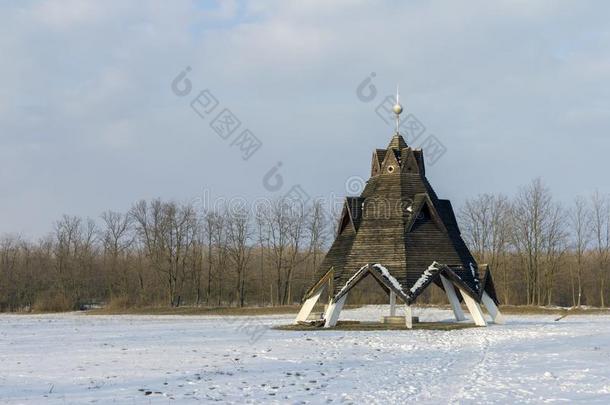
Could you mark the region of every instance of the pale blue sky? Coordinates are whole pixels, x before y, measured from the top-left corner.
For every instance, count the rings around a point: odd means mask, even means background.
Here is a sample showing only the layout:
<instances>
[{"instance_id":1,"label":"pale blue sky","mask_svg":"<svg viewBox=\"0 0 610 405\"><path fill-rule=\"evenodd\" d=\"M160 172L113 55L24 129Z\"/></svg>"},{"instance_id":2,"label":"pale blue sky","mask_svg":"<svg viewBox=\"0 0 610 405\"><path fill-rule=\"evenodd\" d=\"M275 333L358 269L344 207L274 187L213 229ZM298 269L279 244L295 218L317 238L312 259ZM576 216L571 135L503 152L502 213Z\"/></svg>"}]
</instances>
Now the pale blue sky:
<instances>
[{"instance_id":1,"label":"pale blue sky","mask_svg":"<svg viewBox=\"0 0 610 405\"><path fill-rule=\"evenodd\" d=\"M280 195L298 183L312 196L345 195L345 180L351 176L368 177L372 149L386 146L393 130L375 114L376 105L400 83L402 102L448 150L426 173L439 194L459 205L466 197L486 192L512 193L535 177L542 177L561 201L569 204L575 195L610 191L607 179L610 144L610 3L602 1L436 1L432 2L298 1L234 2L149 1L143 2L64 0L35 2L13 1L0 3L0 232L19 232L29 237L40 237L62 213L95 217L107 209L125 211L137 199L158 197L186 201L199 197L204 189L212 190L213 195L255 197ZM242 160L238 149L219 137L189 106L190 100L202 89L208 89L241 120L264 144L249 161ZM184 98L174 95L169 84L188 65L194 91ZM261 178L280 160L284 187L273 194L264 189ZM356 97L356 88L372 71L378 96L369 103Z\"/></svg>"}]
</instances>

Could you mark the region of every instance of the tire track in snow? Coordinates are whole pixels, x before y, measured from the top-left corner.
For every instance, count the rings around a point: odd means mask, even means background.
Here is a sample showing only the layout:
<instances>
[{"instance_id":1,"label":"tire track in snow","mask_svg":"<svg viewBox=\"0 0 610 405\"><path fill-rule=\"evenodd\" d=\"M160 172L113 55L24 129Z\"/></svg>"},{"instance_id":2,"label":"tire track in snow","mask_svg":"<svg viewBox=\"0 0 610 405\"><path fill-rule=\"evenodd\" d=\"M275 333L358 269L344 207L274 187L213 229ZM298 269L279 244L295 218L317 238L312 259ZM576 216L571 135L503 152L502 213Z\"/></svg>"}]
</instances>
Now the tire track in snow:
<instances>
[{"instance_id":1,"label":"tire track in snow","mask_svg":"<svg viewBox=\"0 0 610 405\"><path fill-rule=\"evenodd\" d=\"M459 404L461 400L465 399L470 400L474 399L472 394L478 394L479 392L478 388L484 381L488 379L490 370L488 366L488 362L491 343L489 339L486 335L486 331L482 331L482 333L477 336L480 349L480 354L468 369L472 370L458 375L457 381L462 382L461 386L458 391L448 401L449 404Z\"/></svg>"}]
</instances>

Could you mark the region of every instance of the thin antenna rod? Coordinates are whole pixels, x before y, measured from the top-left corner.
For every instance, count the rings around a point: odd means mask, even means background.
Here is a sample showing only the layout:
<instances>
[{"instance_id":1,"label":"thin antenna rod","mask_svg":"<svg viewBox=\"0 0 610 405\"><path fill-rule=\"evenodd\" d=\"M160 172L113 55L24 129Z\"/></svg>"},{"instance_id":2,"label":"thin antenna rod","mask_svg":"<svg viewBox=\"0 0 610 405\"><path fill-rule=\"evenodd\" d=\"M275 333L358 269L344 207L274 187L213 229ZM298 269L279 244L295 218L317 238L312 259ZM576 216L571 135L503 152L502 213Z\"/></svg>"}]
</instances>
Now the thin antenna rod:
<instances>
[{"instance_id":1,"label":"thin antenna rod","mask_svg":"<svg viewBox=\"0 0 610 405\"><path fill-rule=\"evenodd\" d=\"M400 106L399 93L399 86L397 83L396 98L396 103L393 108L394 114L395 112L396 128L396 134L399 134L400 120L400 115L402 111L403 110L401 104Z\"/></svg>"},{"instance_id":2,"label":"thin antenna rod","mask_svg":"<svg viewBox=\"0 0 610 405\"><path fill-rule=\"evenodd\" d=\"M399 134L400 119L400 115L398 114L396 114L396 133ZM397 83L396 101L397 104L400 105L399 100L399 86Z\"/></svg>"}]
</instances>

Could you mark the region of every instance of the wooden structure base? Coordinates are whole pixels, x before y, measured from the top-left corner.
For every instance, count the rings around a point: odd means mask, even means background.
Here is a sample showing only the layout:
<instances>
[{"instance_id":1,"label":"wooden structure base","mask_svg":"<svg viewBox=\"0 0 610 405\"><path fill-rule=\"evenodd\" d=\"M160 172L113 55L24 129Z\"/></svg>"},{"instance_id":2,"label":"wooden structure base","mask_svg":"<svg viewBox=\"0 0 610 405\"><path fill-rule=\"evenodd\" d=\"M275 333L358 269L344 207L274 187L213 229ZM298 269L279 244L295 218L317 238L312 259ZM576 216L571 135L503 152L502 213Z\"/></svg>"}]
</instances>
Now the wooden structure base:
<instances>
[{"instance_id":1,"label":"wooden structure base","mask_svg":"<svg viewBox=\"0 0 610 405\"><path fill-rule=\"evenodd\" d=\"M485 283L479 286L479 290L475 291L465 283L447 266L434 262L425 273L425 279L419 280L406 294L401 285L379 264L368 264L359 269L340 291L331 299L322 316L318 313L312 317L311 312L321 296L327 288L328 281L332 280L332 269L306 294L302 307L294 322L295 325L314 324L329 328L336 326L350 290L368 276L373 276L380 285L387 290L390 298L390 315L382 317L382 324L402 324L411 329L413 324L419 322L419 317L413 317L411 305L423 290L436 281L442 286L453 311L456 321L460 322L466 319L460 303L460 297L464 301L474 323L478 326L487 326L488 323L481 308L481 303L487 310L493 323L502 324L504 319L497 306L486 290ZM396 297L404 302L405 316L396 316Z\"/></svg>"}]
</instances>

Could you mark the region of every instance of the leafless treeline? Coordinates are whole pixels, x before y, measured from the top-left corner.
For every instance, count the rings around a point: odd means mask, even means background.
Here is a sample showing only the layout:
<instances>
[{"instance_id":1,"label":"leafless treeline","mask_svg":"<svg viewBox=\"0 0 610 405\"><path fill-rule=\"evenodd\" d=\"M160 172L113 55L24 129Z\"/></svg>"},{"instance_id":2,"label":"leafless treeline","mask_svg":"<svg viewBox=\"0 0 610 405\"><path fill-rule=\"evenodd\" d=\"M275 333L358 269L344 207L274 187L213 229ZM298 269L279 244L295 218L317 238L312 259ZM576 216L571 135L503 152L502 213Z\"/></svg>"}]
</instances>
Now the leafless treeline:
<instances>
[{"instance_id":1,"label":"leafless treeline","mask_svg":"<svg viewBox=\"0 0 610 405\"><path fill-rule=\"evenodd\" d=\"M119 306L156 305L162 304L176 306L184 304L216 306L235 305L284 305L298 300L312 280L314 269L320 261L329 238L329 223L319 201L307 207L281 200L262 204L252 209L243 205L229 204L222 208L201 213L194 205L155 200L138 202L126 213L108 211L102 214L98 225L92 220L66 216L57 221L51 234L35 244L16 236L5 236L0 239L0 310L67 310L97 303Z\"/></svg>"},{"instance_id":2,"label":"leafless treeline","mask_svg":"<svg viewBox=\"0 0 610 405\"><path fill-rule=\"evenodd\" d=\"M463 235L479 262L490 264L499 297L503 303L517 304L579 306L583 304L606 307L609 297L608 289L610 242L610 202L608 197L596 193L587 197L577 197L570 206L564 206L553 200L551 193L539 178L529 185L521 188L513 199L500 195L481 195L466 202L459 214Z\"/></svg>"},{"instance_id":3,"label":"leafless treeline","mask_svg":"<svg viewBox=\"0 0 610 405\"><path fill-rule=\"evenodd\" d=\"M61 217L48 236L35 243L10 235L0 236L0 310L69 310L96 303L118 306L173 305L239 306L248 305L283 305L297 302L313 280L313 275L333 237L334 219L329 219L321 203L316 202L305 208L280 200L255 207L232 204L203 212L190 204L154 200L137 202L127 213L104 212L97 221L68 216ZM481 195L467 201L458 213L463 235L479 262L491 264L499 297L504 304L607 306L610 251L610 200L599 194L577 198L571 206L562 206L553 200L550 190L538 179L510 198L502 195ZM429 294L422 298L434 301L441 298L442 294Z\"/></svg>"}]
</instances>

